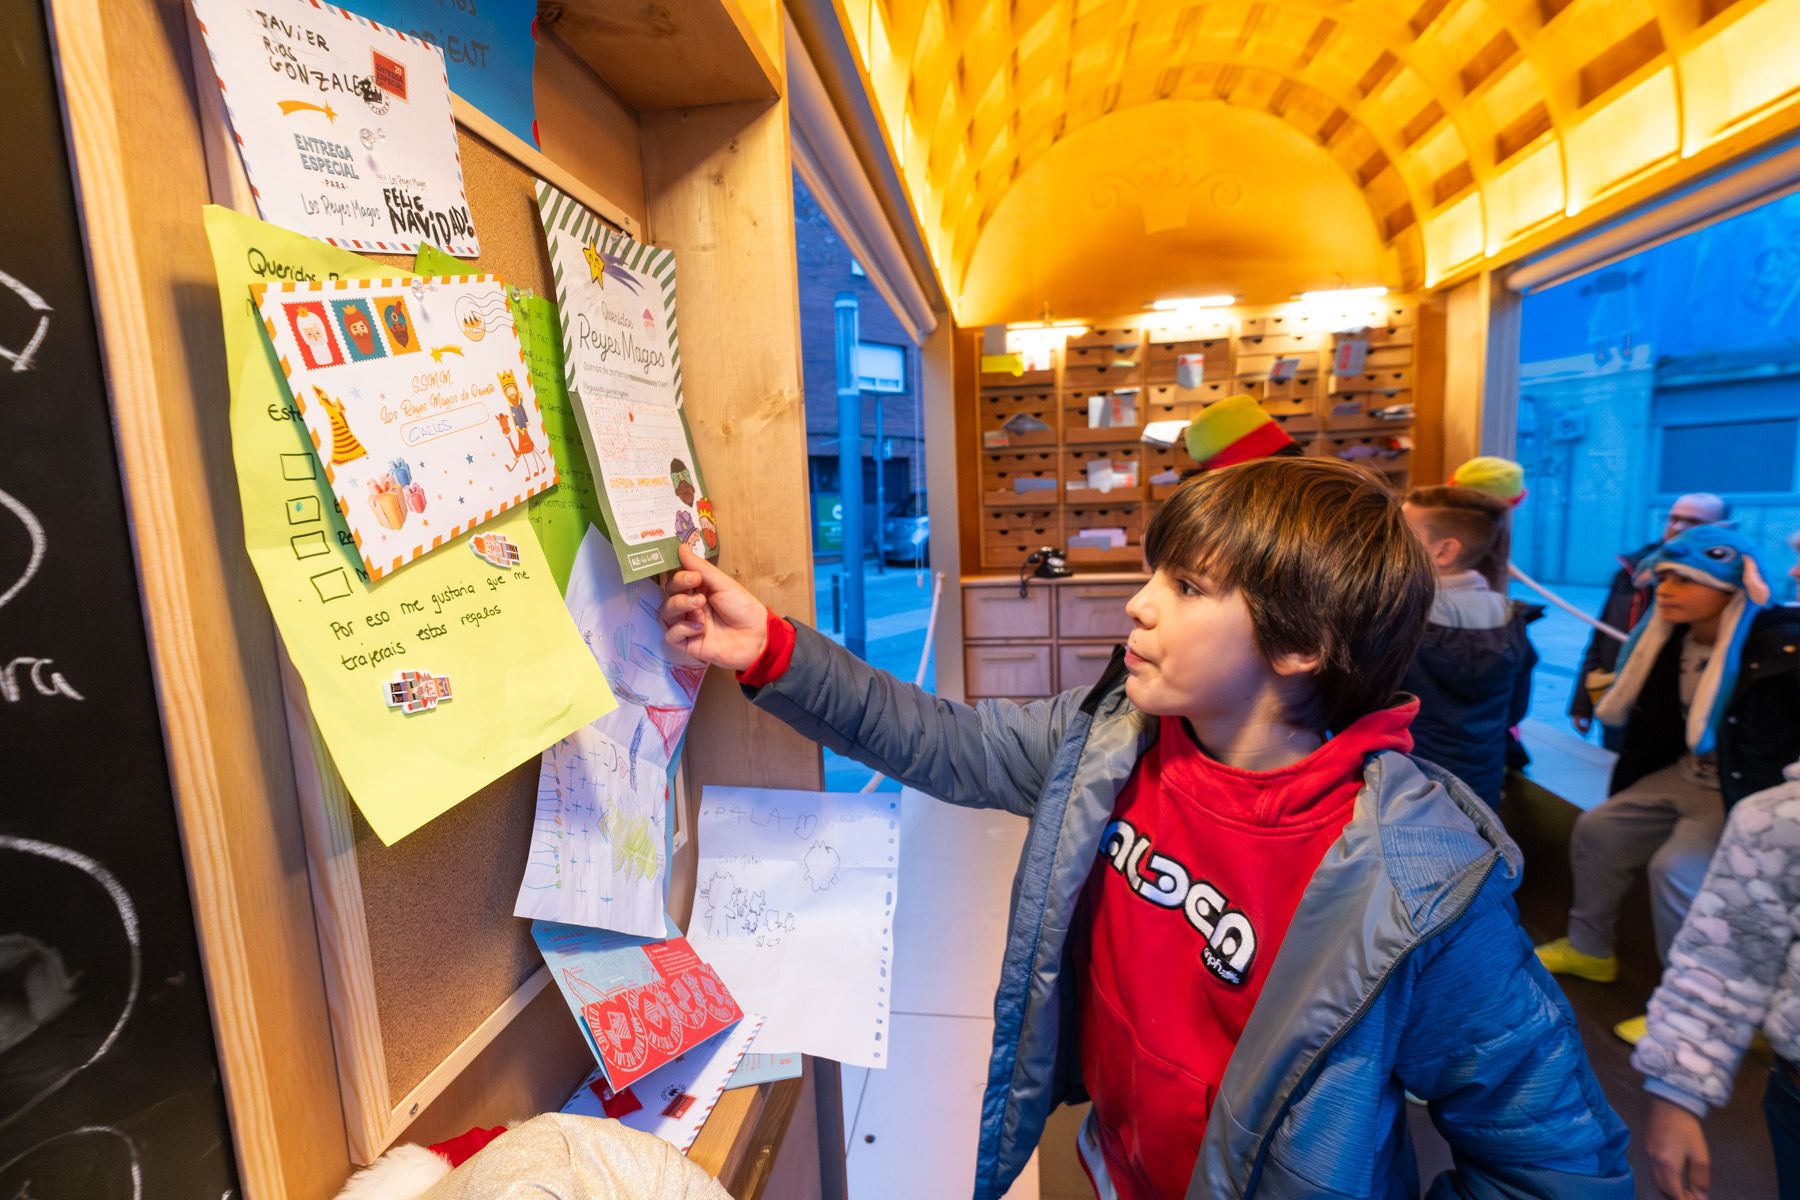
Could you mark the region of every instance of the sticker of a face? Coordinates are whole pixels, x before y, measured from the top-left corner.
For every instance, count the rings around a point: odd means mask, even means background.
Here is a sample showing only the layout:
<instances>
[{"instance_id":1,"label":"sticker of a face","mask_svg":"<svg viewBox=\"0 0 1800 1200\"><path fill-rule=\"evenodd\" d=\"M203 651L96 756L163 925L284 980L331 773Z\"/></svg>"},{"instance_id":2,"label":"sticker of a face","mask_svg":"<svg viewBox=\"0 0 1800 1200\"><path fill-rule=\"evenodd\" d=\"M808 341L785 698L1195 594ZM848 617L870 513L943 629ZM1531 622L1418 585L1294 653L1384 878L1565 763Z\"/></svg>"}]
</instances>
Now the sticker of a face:
<instances>
[{"instance_id":1,"label":"sticker of a face","mask_svg":"<svg viewBox=\"0 0 1800 1200\"><path fill-rule=\"evenodd\" d=\"M346 331L360 353L367 356L373 352L373 331L362 311L356 308L347 314L345 324Z\"/></svg>"},{"instance_id":2,"label":"sticker of a face","mask_svg":"<svg viewBox=\"0 0 1800 1200\"><path fill-rule=\"evenodd\" d=\"M373 313L366 299L331 300L331 306L343 332L351 360L358 362L385 357L387 351L375 327Z\"/></svg>"},{"instance_id":3,"label":"sticker of a face","mask_svg":"<svg viewBox=\"0 0 1800 1200\"><path fill-rule=\"evenodd\" d=\"M456 310L458 322L464 336L471 342L478 342L486 336L486 322L472 298L465 296L457 301Z\"/></svg>"},{"instance_id":4,"label":"sticker of a face","mask_svg":"<svg viewBox=\"0 0 1800 1200\"><path fill-rule=\"evenodd\" d=\"M671 484L677 497L684 506L692 508L696 494L692 473L683 461L677 458L672 460L670 471Z\"/></svg>"},{"instance_id":5,"label":"sticker of a face","mask_svg":"<svg viewBox=\"0 0 1800 1200\"><path fill-rule=\"evenodd\" d=\"M382 327L387 330L387 343L393 354L419 354L419 340L412 330L412 316L407 311L407 298L402 295L378 295L374 300L374 310L382 315Z\"/></svg>"},{"instance_id":6,"label":"sticker of a face","mask_svg":"<svg viewBox=\"0 0 1800 1200\"><path fill-rule=\"evenodd\" d=\"M324 306L316 302L304 302L285 306L305 364L310 369L337 366L343 363L342 353L324 315Z\"/></svg>"}]
</instances>

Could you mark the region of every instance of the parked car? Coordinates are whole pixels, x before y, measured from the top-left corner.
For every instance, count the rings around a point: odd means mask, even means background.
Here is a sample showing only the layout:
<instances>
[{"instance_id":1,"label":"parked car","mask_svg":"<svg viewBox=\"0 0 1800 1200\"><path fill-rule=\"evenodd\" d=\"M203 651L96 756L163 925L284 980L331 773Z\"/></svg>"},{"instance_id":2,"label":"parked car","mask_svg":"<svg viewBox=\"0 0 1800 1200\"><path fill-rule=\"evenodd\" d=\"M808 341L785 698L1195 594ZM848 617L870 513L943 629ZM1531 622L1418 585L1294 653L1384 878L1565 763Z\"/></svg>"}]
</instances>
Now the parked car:
<instances>
[{"instance_id":1,"label":"parked car","mask_svg":"<svg viewBox=\"0 0 1800 1200\"><path fill-rule=\"evenodd\" d=\"M883 523L883 538L884 556L888 562L922 566L929 565L929 545L930 521L926 506L926 496L924 492L915 491L891 507Z\"/></svg>"}]
</instances>

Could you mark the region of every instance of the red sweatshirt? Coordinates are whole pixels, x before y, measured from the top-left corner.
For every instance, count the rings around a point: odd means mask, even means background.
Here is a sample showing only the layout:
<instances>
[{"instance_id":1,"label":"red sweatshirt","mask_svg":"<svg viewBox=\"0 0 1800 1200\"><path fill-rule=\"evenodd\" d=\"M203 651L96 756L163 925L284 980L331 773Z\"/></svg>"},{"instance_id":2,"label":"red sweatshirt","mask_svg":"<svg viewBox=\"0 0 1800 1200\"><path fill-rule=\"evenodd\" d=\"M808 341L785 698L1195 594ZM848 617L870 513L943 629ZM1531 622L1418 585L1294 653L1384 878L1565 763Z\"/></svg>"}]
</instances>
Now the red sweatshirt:
<instances>
[{"instance_id":1,"label":"red sweatshirt","mask_svg":"<svg viewBox=\"0 0 1800 1200\"><path fill-rule=\"evenodd\" d=\"M1322 858L1349 820L1367 756L1383 750L1411 750L1410 723L1418 704L1413 700L1359 720L1299 763L1264 773L1231 768L1205 756L1181 718L1162 717L1160 733L1118 798L1076 921L1087 929L1076 950L1088 966L1079 975L1082 1068L1108 1173L1122 1200L1158 1200L1185 1194L1219 1083L1303 894Z\"/></svg>"},{"instance_id":2,"label":"red sweatshirt","mask_svg":"<svg viewBox=\"0 0 1800 1200\"><path fill-rule=\"evenodd\" d=\"M1308 882L1350 818L1368 756L1384 750L1409 751L1417 700L1365 716L1301 761L1279 770L1252 773L1208 759L1179 717L1163 717L1158 739L1138 765L1117 800L1075 921L1083 1081L1091 1097L1106 1167L1122 1200L1154 1200L1185 1195L1214 1095ZM791 661L795 638L791 626L770 614L768 645L758 662L738 675L743 683L760 687L780 677Z\"/></svg>"}]
</instances>

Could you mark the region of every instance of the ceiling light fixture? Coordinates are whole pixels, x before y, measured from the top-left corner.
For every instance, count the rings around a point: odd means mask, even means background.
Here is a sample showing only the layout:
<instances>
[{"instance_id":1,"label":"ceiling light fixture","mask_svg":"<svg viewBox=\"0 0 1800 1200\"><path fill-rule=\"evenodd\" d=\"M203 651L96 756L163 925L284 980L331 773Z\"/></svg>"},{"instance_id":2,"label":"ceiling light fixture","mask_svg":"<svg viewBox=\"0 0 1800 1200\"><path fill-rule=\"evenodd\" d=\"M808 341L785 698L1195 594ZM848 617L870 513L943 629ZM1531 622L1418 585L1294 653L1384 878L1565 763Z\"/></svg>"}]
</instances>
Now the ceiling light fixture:
<instances>
[{"instance_id":1,"label":"ceiling light fixture","mask_svg":"<svg viewBox=\"0 0 1800 1200\"><path fill-rule=\"evenodd\" d=\"M1384 286L1367 287L1343 288L1303 292L1298 294L1294 298L1301 301L1312 303L1354 299L1372 299L1388 295L1388 289Z\"/></svg>"},{"instance_id":2,"label":"ceiling light fixture","mask_svg":"<svg viewBox=\"0 0 1800 1200\"><path fill-rule=\"evenodd\" d=\"M1237 302L1238 297L1228 294L1204 295L1202 296L1156 300L1151 306L1153 310L1165 312L1192 309L1204 309L1230 307Z\"/></svg>"}]
</instances>

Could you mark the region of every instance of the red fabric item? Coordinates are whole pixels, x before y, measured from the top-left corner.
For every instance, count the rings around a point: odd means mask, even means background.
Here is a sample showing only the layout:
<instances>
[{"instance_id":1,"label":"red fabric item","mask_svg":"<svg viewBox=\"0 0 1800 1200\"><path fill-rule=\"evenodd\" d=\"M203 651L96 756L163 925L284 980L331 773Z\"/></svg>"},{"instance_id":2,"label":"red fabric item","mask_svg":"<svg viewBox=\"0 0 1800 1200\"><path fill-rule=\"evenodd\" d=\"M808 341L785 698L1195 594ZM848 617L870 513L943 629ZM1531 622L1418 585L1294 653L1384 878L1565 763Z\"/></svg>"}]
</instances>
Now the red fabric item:
<instances>
[{"instance_id":1,"label":"red fabric item","mask_svg":"<svg viewBox=\"0 0 1800 1200\"><path fill-rule=\"evenodd\" d=\"M770 611L767 617L767 641L761 656L748 668L737 673L738 681L746 686L761 687L781 677L790 666L795 644L795 632L788 622Z\"/></svg>"},{"instance_id":2,"label":"red fabric item","mask_svg":"<svg viewBox=\"0 0 1800 1200\"><path fill-rule=\"evenodd\" d=\"M444 1142L430 1145L428 1150L448 1160L453 1170L461 1165L507 1131L503 1125L486 1129L477 1127Z\"/></svg>"},{"instance_id":3,"label":"red fabric item","mask_svg":"<svg viewBox=\"0 0 1800 1200\"><path fill-rule=\"evenodd\" d=\"M1236 440L1200 465L1205 470L1215 470L1242 462L1268 457L1296 443L1277 422L1270 420Z\"/></svg>"},{"instance_id":4,"label":"red fabric item","mask_svg":"<svg viewBox=\"0 0 1800 1200\"><path fill-rule=\"evenodd\" d=\"M1159 737L1121 792L1084 894L1086 967L1079 975L1082 1070L1108 1171L1122 1200L1158 1200L1185 1195L1216 1090L1309 880L1350 818L1368 755L1385 750L1409 751L1417 700L1361 718L1299 763L1265 773L1232 768L1207 757L1179 717L1162 717Z\"/></svg>"}]
</instances>

